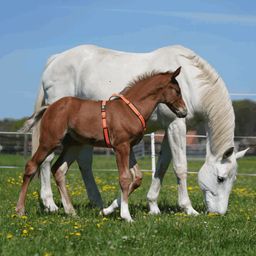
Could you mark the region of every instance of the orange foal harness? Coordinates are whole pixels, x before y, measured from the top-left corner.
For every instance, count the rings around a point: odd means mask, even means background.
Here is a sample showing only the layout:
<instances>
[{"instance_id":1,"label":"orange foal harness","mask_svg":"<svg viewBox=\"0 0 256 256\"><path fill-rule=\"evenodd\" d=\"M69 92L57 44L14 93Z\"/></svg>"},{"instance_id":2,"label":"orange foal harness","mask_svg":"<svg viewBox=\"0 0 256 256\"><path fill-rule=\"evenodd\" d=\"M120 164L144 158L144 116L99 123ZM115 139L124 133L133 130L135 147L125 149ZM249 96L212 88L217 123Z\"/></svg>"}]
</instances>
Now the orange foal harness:
<instances>
[{"instance_id":1,"label":"orange foal harness","mask_svg":"<svg viewBox=\"0 0 256 256\"><path fill-rule=\"evenodd\" d=\"M104 99L101 103L101 111L102 123L104 139L107 146L107 147L112 148L112 147L109 136L109 131L107 126L106 115L106 105L107 101L105 100ZM135 106L127 99L122 95L120 94L114 94L109 98L116 97L121 98L129 107L139 119L140 120L144 131L146 130L146 125L145 120L141 114Z\"/></svg>"}]
</instances>

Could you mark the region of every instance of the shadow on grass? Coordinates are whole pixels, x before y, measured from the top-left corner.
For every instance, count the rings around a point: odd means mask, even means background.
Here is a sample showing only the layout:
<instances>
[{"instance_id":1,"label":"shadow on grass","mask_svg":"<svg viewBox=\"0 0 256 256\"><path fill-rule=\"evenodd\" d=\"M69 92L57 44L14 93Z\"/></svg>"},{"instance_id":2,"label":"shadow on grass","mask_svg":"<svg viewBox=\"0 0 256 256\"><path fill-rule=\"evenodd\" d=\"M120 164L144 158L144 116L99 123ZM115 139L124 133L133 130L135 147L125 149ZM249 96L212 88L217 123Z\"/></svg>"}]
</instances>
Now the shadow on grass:
<instances>
[{"instance_id":1,"label":"shadow on grass","mask_svg":"<svg viewBox=\"0 0 256 256\"><path fill-rule=\"evenodd\" d=\"M94 204L90 202L88 203L74 203L73 205L78 216L82 216L86 217L86 215L91 216L97 217L100 216L101 209ZM176 204L171 204L167 202L163 201L158 204L161 214L168 214L172 215L177 213L181 213L184 211ZM129 208L131 213L134 217L138 216L144 213L147 214L149 213L149 209L148 205L144 202L142 203L131 203L129 204ZM48 215L50 214L62 216L68 216L64 211L63 207L61 203L62 202L57 202L57 207L58 205L59 209L57 212L50 212L46 210L43 204L41 199L39 197L38 201L40 206L37 211L38 216L39 215ZM204 214L206 211L205 206L202 204L195 204L193 208L201 214ZM108 218L112 219L116 219L120 217L120 209L116 209L113 213L107 216ZM112 202L112 200L106 203L105 206L109 206Z\"/></svg>"}]
</instances>

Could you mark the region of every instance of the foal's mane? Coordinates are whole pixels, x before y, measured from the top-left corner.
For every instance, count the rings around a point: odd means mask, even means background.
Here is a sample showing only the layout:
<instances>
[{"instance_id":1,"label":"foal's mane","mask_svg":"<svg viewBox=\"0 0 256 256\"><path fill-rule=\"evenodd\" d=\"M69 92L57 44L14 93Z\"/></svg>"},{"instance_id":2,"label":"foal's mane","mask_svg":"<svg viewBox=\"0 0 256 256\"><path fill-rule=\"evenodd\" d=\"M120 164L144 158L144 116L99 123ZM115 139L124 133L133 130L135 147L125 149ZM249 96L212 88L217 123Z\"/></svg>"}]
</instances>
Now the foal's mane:
<instances>
[{"instance_id":1,"label":"foal's mane","mask_svg":"<svg viewBox=\"0 0 256 256\"><path fill-rule=\"evenodd\" d=\"M221 155L230 147L234 147L234 137L235 119L234 112L231 100L224 82L214 68L202 58L192 51L183 47L180 55L185 58L187 64L194 67L199 71L194 79L193 83L195 83L195 79L197 85L200 90L200 96L201 112L206 116L208 123L210 146L211 151L215 155Z\"/></svg>"},{"instance_id":2,"label":"foal's mane","mask_svg":"<svg viewBox=\"0 0 256 256\"><path fill-rule=\"evenodd\" d=\"M126 93L136 85L139 83L144 81L157 75L162 74L171 74L171 72L169 71L165 72L161 72L156 70L152 70L151 72L146 72L142 74L137 76L136 78L129 82L127 86L120 92L120 94L124 94Z\"/></svg>"}]
</instances>

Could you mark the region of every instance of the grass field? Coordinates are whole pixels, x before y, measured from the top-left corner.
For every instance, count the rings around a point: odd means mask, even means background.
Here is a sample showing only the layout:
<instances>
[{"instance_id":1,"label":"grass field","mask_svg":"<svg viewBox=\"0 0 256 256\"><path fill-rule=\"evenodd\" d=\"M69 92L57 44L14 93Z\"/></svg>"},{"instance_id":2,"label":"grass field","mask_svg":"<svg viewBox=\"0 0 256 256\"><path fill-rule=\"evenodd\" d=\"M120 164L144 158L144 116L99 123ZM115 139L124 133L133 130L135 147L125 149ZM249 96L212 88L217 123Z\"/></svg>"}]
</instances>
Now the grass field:
<instances>
[{"instance_id":1,"label":"grass field","mask_svg":"<svg viewBox=\"0 0 256 256\"><path fill-rule=\"evenodd\" d=\"M35 179L31 184L28 195L27 208L28 215L24 217L17 217L14 211L21 183L22 168L14 169L0 169L0 255L36 255L40 256L59 255L256 255L256 177L239 176L231 194L229 210L225 216L206 215L202 195L197 184L197 175L189 174L188 189L194 208L202 214L196 217L191 217L181 213L176 205L177 193L175 179L171 169L167 172L160 195L159 204L163 214L156 216L150 216L147 212L146 196L151 180L151 172L145 172L142 185L130 198L130 211L136 222L129 224L119 219L119 211L106 218L99 216L99 210L90 206L79 172L74 165L74 170L70 170L67 176L69 189L78 217L70 217L65 215L63 209L60 205L60 198L53 183L55 200L60 207L59 213L51 214L44 212L41 206L38 192L40 187L39 180ZM101 171L102 169L115 168L115 161L113 157L94 157L94 174L104 201L106 205L117 196L119 191L117 171ZM243 158L239 164L239 173L256 173L256 158ZM14 156L0 156L0 166L11 165L24 166L25 158ZM189 161L189 170L196 171L201 166L201 161ZM150 158L138 161L143 169L148 169L150 165Z\"/></svg>"}]
</instances>

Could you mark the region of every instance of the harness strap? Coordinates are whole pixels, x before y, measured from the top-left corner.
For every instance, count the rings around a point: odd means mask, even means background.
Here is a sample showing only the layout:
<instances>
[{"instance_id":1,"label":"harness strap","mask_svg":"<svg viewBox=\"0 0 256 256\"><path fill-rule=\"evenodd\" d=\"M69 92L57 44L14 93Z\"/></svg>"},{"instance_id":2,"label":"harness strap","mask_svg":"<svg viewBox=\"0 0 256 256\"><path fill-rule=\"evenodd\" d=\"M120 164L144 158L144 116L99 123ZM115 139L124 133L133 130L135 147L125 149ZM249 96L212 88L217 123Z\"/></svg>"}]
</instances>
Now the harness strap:
<instances>
[{"instance_id":1,"label":"harness strap","mask_svg":"<svg viewBox=\"0 0 256 256\"><path fill-rule=\"evenodd\" d=\"M130 108L137 116L141 122L142 126L145 132L146 128L146 123L144 118L135 106L126 98L121 94L114 94L110 97L118 97L122 99Z\"/></svg>"},{"instance_id":2,"label":"harness strap","mask_svg":"<svg viewBox=\"0 0 256 256\"><path fill-rule=\"evenodd\" d=\"M112 148L111 141L110 143L109 133L107 125L106 116L106 100L103 100L101 103L101 111L102 123L104 139L107 146L107 147Z\"/></svg>"},{"instance_id":3,"label":"harness strap","mask_svg":"<svg viewBox=\"0 0 256 256\"><path fill-rule=\"evenodd\" d=\"M102 123L104 139L107 146L107 147L112 148L111 141L110 143L109 131L107 126L106 113L106 105L107 101L106 100L102 100L104 101L101 101L101 111ZM139 119L141 122L143 129L146 130L146 124L145 120L141 114L135 106L126 98L123 95L119 94L113 94L110 98L110 99L113 97L118 97L122 99L129 107Z\"/></svg>"}]
</instances>

